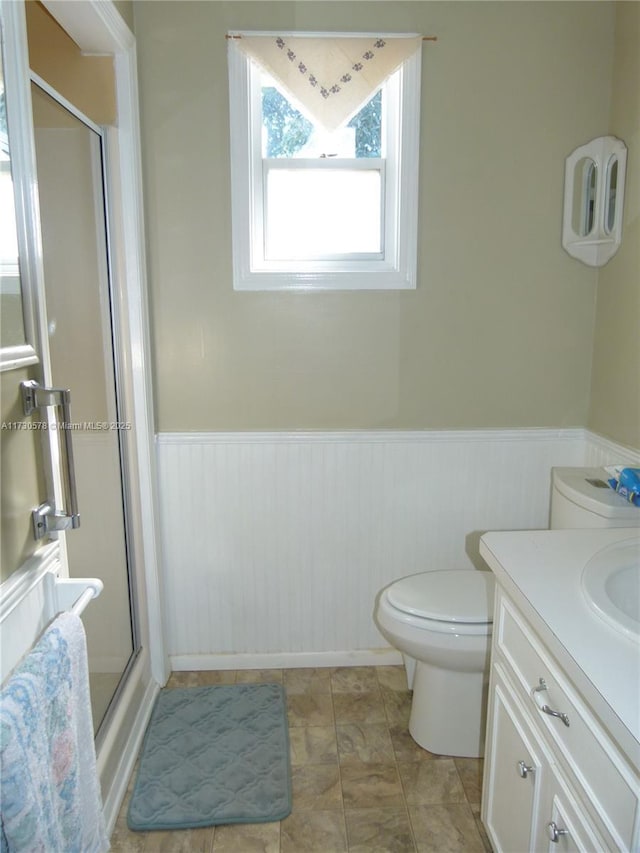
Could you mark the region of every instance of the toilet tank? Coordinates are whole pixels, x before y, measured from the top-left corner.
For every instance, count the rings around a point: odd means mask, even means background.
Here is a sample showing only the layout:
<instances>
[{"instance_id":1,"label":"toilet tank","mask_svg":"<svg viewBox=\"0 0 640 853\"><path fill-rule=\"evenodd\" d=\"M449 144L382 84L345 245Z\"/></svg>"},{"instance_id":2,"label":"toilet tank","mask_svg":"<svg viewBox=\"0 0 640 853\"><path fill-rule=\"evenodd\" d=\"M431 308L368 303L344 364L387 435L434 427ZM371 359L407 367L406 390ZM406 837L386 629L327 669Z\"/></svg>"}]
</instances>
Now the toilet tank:
<instances>
[{"instance_id":1,"label":"toilet tank","mask_svg":"<svg viewBox=\"0 0 640 853\"><path fill-rule=\"evenodd\" d=\"M582 528L640 527L640 508L631 504L611 489L607 483L607 472L602 468L552 468L552 485L550 519L550 529Z\"/></svg>"}]
</instances>

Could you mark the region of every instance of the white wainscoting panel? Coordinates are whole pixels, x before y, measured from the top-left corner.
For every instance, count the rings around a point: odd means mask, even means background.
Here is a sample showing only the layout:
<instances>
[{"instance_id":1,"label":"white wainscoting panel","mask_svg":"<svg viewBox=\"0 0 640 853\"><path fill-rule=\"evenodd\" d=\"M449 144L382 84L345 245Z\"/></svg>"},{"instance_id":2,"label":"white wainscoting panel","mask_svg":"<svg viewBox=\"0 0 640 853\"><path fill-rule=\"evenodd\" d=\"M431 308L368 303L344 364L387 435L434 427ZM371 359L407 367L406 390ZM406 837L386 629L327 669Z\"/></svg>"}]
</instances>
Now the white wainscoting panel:
<instances>
[{"instance_id":1,"label":"white wainscoting panel","mask_svg":"<svg viewBox=\"0 0 640 853\"><path fill-rule=\"evenodd\" d=\"M625 465L636 466L640 465L640 451L620 445L604 437L592 432L587 432L584 465L592 467L598 467L608 465Z\"/></svg>"},{"instance_id":2,"label":"white wainscoting panel","mask_svg":"<svg viewBox=\"0 0 640 853\"><path fill-rule=\"evenodd\" d=\"M264 666L267 659L309 661L309 657L388 647L371 620L376 593L395 578L423 571L484 565L478 554L478 538L486 530L547 527L551 466L584 464L585 431L577 430L497 430L428 432L266 433L163 433L157 439L167 641L174 668L206 667L209 656L236 655L240 665L249 666L253 655Z\"/></svg>"},{"instance_id":3,"label":"white wainscoting panel","mask_svg":"<svg viewBox=\"0 0 640 853\"><path fill-rule=\"evenodd\" d=\"M55 614L46 592L46 582L50 574L57 575L61 568L58 542L53 542L43 546L17 571L12 574L0 587L0 683L4 683L16 666L37 642L44 630Z\"/></svg>"}]
</instances>

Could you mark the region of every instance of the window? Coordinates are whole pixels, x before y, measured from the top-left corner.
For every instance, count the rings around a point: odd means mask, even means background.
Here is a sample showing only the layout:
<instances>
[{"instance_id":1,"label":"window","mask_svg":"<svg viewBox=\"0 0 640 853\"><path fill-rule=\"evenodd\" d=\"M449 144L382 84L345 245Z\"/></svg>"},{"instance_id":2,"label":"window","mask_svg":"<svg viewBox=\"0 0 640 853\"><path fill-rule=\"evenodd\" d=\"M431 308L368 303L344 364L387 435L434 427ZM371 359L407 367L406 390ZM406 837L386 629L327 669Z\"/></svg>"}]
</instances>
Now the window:
<instances>
[{"instance_id":1,"label":"window","mask_svg":"<svg viewBox=\"0 0 640 853\"><path fill-rule=\"evenodd\" d=\"M309 118L276 80L239 48L236 39L229 39L229 53L234 288L238 290L303 289L404 289L416 287L416 276L420 52L415 52L387 79L351 119L332 131Z\"/></svg>"}]
</instances>

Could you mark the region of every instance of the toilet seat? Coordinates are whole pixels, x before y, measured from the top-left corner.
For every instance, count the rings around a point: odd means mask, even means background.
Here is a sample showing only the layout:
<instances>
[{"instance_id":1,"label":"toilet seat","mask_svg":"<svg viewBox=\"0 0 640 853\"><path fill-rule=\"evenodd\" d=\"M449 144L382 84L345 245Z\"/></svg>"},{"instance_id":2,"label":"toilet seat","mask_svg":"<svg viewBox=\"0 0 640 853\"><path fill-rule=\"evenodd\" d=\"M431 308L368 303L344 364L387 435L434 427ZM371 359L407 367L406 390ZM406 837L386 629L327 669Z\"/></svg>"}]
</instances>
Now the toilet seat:
<instances>
[{"instance_id":1,"label":"toilet seat","mask_svg":"<svg viewBox=\"0 0 640 853\"><path fill-rule=\"evenodd\" d=\"M396 581L387 588L387 598L392 607L404 614L436 622L474 626L489 625L493 622L494 578L491 572L468 570L441 570L413 575Z\"/></svg>"}]
</instances>

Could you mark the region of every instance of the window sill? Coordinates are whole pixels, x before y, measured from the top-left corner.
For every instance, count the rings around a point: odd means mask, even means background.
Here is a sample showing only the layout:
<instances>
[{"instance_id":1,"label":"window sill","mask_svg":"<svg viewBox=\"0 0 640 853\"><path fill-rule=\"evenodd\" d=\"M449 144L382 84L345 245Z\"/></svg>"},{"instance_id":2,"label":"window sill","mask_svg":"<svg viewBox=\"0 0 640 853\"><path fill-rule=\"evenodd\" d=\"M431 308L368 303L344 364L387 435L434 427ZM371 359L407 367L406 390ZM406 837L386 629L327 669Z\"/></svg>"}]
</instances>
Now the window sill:
<instances>
[{"instance_id":1,"label":"window sill","mask_svg":"<svg viewBox=\"0 0 640 853\"><path fill-rule=\"evenodd\" d=\"M321 271L298 272L265 270L243 271L237 268L234 277L234 291L298 291L409 290L417 288L415 270L400 271L387 265L385 267L369 265L368 269L357 269L333 271Z\"/></svg>"}]
</instances>

